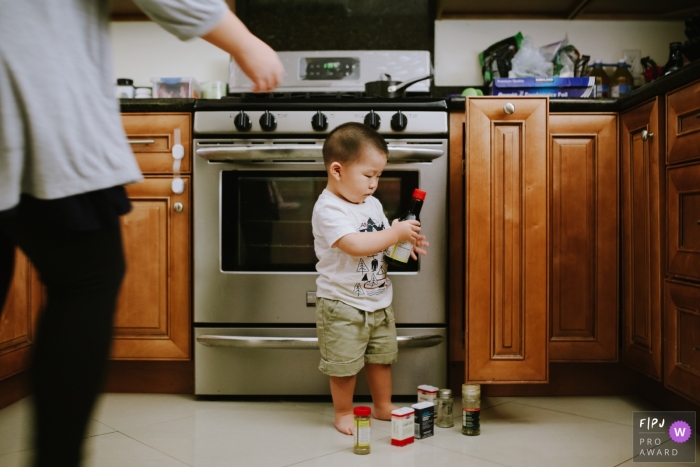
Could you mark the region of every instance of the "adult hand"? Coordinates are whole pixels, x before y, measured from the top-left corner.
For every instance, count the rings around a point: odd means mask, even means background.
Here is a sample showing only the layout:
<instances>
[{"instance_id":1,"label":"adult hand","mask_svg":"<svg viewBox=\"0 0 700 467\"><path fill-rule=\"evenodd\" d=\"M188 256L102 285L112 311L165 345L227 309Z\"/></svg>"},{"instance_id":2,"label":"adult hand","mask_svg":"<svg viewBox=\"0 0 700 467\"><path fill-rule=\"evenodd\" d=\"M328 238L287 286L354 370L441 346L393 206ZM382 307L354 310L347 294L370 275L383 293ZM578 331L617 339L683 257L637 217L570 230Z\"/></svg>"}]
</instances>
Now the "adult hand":
<instances>
[{"instance_id":1,"label":"adult hand","mask_svg":"<svg viewBox=\"0 0 700 467\"><path fill-rule=\"evenodd\" d=\"M400 221L396 218L392 223L391 228L396 230L399 242L411 242L413 243L418 240L419 236L420 228L420 222L414 220L410 220Z\"/></svg>"},{"instance_id":2,"label":"adult hand","mask_svg":"<svg viewBox=\"0 0 700 467\"><path fill-rule=\"evenodd\" d=\"M221 21L210 31L202 36L202 38L230 54L243 71L252 80L254 92L269 92L275 89L281 81L284 74L284 68L275 51L250 32L247 28L231 11L227 11Z\"/></svg>"},{"instance_id":3,"label":"adult hand","mask_svg":"<svg viewBox=\"0 0 700 467\"><path fill-rule=\"evenodd\" d=\"M247 44L243 44L232 56L243 72L250 78L253 83L253 92L269 92L275 89L279 84L284 74L284 68L276 52L265 43L250 33Z\"/></svg>"}]
</instances>

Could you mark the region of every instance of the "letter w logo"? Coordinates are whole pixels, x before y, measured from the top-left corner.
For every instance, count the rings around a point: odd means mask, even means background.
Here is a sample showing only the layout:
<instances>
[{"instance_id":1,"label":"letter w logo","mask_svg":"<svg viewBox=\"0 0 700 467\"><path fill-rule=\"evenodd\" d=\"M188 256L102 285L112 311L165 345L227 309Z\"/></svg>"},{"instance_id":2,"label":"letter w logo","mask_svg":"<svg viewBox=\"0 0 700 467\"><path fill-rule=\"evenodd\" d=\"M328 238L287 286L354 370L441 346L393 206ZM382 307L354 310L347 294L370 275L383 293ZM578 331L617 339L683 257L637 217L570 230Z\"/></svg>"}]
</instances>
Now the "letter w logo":
<instances>
[{"instance_id":1,"label":"letter w logo","mask_svg":"<svg viewBox=\"0 0 700 467\"><path fill-rule=\"evenodd\" d=\"M678 437L684 437L686 428L684 427L676 427L675 429L674 427L675 436Z\"/></svg>"}]
</instances>

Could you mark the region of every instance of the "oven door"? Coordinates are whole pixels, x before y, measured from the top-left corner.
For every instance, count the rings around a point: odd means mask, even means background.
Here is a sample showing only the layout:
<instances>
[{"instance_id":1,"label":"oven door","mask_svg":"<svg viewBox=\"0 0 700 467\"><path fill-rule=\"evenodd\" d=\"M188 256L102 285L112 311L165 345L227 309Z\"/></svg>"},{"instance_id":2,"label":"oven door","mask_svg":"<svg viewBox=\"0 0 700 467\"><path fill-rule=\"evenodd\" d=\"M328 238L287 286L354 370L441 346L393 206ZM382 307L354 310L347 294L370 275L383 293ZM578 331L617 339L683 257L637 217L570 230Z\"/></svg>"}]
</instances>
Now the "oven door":
<instances>
[{"instance_id":1,"label":"oven door","mask_svg":"<svg viewBox=\"0 0 700 467\"><path fill-rule=\"evenodd\" d=\"M316 257L314 252L311 219L314 204L326 184L326 173L320 155L318 142L249 142L233 144L225 141L197 140L194 151L200 156L195 161L194 208L195 323L296 324L315 323ZM446 194L446 141L389 142L390 148L394 148L375 195L381 201L389 220L400 216L406 209L413 189L419 187L428 193L421 215L423 230L430 242L429 253L418 262L410 262L407 269L390 271L394 288L394 302L398 324L445 324Z\"/></svg>"}]
</instances>

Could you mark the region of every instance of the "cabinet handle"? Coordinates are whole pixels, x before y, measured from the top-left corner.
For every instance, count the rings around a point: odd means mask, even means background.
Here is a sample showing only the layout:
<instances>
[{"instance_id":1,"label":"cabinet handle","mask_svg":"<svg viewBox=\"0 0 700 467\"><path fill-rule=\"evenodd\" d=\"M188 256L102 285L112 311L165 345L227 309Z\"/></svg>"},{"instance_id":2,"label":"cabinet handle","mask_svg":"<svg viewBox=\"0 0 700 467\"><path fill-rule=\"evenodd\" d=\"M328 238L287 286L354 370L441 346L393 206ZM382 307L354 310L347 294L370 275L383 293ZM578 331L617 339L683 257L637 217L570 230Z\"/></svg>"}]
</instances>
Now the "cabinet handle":
<instances>
[{"instance_id":1,"label":"cabinet handle","mask_svg":"<svg viewBox=\"0 0 700 467\"><path fill-rule=\"evenodd\" d=\"M506 114L509 115L513 114L515 111L515 106L511 103L509 102L504 105L503 109Z\"/></svg>"},{"instance_id":2,"label":"cabinet handle","mask_svg":"<svg viewBox=\"0 0 700 467\"><path fill-rule=\"evenodd\" d=\"M643 130L642 133L642 140L645 141L646 141L654 136L654 134L647 131L648 130Z\"/></svg>"},{"instance_id":3,"label":"cabinet handle","mask_svg":"<svg viewBox=\"0 0 700 467\"><path fill-rule=\"evenodd\" d=\"M173 206L174 211L178 213L183 211L183 204L179 202L175 202Z\"/></svg>"},{"instance_id":4,"label":"cabinet handle","mask_svg":"<svg viewBox=\"0 0 700 467\"><path fill-rule=\"evenodd\" d=\"M153 139L149 140L128 140L129 144L154 144L155 142L155 140L151 140Z\"/></svg>"}]
</instances>

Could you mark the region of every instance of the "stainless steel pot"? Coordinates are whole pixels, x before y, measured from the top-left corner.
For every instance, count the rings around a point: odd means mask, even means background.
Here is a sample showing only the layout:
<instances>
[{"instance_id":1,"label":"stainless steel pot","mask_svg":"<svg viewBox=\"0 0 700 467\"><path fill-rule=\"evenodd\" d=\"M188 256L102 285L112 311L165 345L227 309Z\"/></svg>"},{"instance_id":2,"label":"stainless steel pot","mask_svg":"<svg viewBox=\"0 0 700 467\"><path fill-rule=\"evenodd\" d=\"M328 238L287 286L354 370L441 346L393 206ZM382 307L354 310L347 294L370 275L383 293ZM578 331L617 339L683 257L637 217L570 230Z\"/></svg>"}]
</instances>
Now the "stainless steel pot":
<instances>
[{"instance_id":1,"label":"stainless steel pot","mask_svg":"<svg viewBox=\"0 0 700 467\"><path fill-rule=\"evenodd\" d=\"M402 82L392 80L390 75L386 74L387 80L374 81L365 83L365 92L367 96L372 97L390 98L401 97L405 94L407 88L416 83L424 80L433 78L433 74L405 82Z\"/></svg>"}]
</instances>

